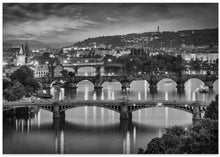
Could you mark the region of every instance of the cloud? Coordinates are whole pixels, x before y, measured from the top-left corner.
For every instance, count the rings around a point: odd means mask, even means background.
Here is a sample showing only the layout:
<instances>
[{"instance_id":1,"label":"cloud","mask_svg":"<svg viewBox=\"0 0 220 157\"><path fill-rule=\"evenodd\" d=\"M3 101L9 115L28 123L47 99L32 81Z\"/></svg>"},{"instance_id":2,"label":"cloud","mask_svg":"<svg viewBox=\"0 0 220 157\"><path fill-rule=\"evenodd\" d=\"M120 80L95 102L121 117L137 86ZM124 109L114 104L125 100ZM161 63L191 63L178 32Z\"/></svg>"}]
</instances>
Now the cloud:
<instances>
[{"instance_id":1,"label":"cloud","mask_svg":"<svg viewBox=\"0 0 220 157\"><path fill-rule=\"evenodd\" d=\"M8 24L5 24L3 29L4 31L4 35L24 36L27 34L34 36L38 38L42 37L43 36L48 36L49 34L53 34L59 32L65 33L67 30L68 32L73 31L71 32L82 30L86 27L88 27L91 25L95 25L98 23L89 20L83 19L76 19L64 18L53 16L51 16L47 18L42 20L37 21L33 20L26 21L21 23L16 23L16 22Z\"/></svg>"},{"instance_id":2,"label":"cloud","mask_svg":"<svg viewBox=\"0 0 220 157\"><path fill-rule=\"evenodd\" d=\"M115 22L120 20L120 19L108 17L107 16L106 20Z\"/></svg>"},{"instance_id":3,"label":"cloud","mask_svg":"<svg viewBox=\"0 0 220 157\"><path fill-rule=\"evenodd\" d=\"M163 26L162 28L171 30L184 29L189 29L193 27L197 28L218 27L218 3L182 3L136 3L99 3L97 4L93 3L89 4L83 3L84 4L76 3L3 3L3 40L12 39L28 38L35 39L39 39L43 41L56 41L64 40L71 41L94 36L103 35L119 34L140 32L141 31L153 31L157 25Z\"/></svg>"}]
</instances>

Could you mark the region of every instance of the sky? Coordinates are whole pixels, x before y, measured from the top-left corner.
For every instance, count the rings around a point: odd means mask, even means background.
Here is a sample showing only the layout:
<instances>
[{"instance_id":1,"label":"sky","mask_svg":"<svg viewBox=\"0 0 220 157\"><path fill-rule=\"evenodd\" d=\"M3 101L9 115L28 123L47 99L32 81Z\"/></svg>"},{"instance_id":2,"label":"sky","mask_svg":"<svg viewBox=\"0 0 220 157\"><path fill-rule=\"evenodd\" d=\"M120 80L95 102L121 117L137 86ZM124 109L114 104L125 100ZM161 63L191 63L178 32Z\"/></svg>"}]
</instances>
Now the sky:
<instances>
[{"instance_id":1,"label":"sky","mask_svg":"<svg viewBox=\"0 0 220 157\"><path fill-rule=\"evenodd\" d=\"M3 3L3 40L38 40L43 42L56 43L64 43L80 41L90 37L113 35L119 35L133 33L149 32L156 31L158 26L160 27L160 31L174 31L191 29L218 28L218 3L185 3L183 4L179 3L176 4L168 3L101 3L97 4L93 3L88 4L84 3L83 4L77 3L18 3L20 4L12 3Z\"/></svg>"}]
</instances>

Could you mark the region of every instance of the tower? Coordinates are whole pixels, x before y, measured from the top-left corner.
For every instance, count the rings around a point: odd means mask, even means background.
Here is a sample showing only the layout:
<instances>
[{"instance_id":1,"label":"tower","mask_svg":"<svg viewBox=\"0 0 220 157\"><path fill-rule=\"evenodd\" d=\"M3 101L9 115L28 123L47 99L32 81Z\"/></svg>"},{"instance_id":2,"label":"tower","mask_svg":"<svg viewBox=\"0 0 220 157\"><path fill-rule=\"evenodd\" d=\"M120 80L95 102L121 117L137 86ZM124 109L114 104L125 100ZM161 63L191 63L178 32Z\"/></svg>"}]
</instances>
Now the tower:
<instances>
[{"instance_id":1,"label":"tower","mask_svg":"<svg viewBox=\"0 0 220 157\"><path fill-rule=\"evenodd\" d=\"M25 63L26 65L28 61L29 51L29 47L27 42L26 41L25 50Z\"/></svg>"},{"instance_id":2,"label":"tower","mask_svg":"<svg viewBox=\"0 0 220 157\"><path fill-rule=\"evenodd\" d=\"M159 27L158 25L157 27L157 33L159 33L160 32Z\"/></svg>"},{"instance_id":3,"label":"tower","mask_svg":"<svg viewBox=\"0 0 220 157\"><path fill-rule=\"evenodd\" d=\"M24 48L23 44L19 47L17 52L16 55L17 60L16 65L19 66L27 64L28 61L29 49L27 42L26 43L25 47Z\"/></svg>"}]
</instances>

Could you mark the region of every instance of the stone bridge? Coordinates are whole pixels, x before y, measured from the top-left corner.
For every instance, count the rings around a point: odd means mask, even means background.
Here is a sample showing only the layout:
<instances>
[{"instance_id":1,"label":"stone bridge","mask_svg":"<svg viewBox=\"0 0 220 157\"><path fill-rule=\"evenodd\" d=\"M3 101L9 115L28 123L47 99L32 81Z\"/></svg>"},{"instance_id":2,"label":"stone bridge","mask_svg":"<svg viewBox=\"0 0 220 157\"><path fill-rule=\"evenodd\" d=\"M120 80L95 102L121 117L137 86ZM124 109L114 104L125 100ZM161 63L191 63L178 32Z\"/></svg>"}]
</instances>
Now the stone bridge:
<instances>
[{"instance_id":1,"label":"stone bridge","mask_svg":"<svg viewBox=\"0 0 220 157\"><path fill-rule=\"evenodd\" d=\"M132 100L128 100L125 99L121 100L113 100L115 101L109 100L66 100L62 101L46 100L36 100L31 102L25 101L7 102L3 102L3 111L11 110L11 109L24 107L25 108L38 107L51 112L53 113L53 118L60 118L65 117L65 112L66 110L78 107L89 106L95 106L104 108L112 110L119 113L120 115L120 119L132 119L132 112L141 109L153 107L168 107L178 109L193 114L193 121L195 121L201 119L201 113L206 110L208 104L207 102L197 101L180 101L172 100L174 101L156 100L137 100L139 101Z\"/></svg>"},{"instance_id":2,"label":"stone bridge","mask_svg":"<svg viewBox=\"0 0 220 157\"><path fill-rule=\"evenodd\" d=\"M104 62L97 62L93 63L70 63L72 64L64 63L62 66L65 68L63 69L67 68L71 68L75 70L73 71L77 74L78 73L78 69L84 67L94 67L92 68L96 69L96 73L100 73L100 70L103 66L104 68Z\"/></svg>"},{"instance_id":3,"label":"stone bridge","mask_svg":"<svg viewBox=\"0 0 220 157\"><path fill-rule=\"evenodd\" d=\"M166 78L173 80L176 84L177 91L181 91L184 90L185 83L190 79L195 78L199 79L203 82L205 86L208 86L211 90L213 87L213 83L218 79L218 75L217 74L207 75L198 74L194 75L182 75L180 76L176 74L163 74L157 75L149 74L147 75L128 76L124 75L104 76L105 75L87 76L79 76L59 77L51 77L37 78L38 81L42 84L43 88L50 88L55 83L60 83L60 81L66 82L65 83L66 87L77 89L77 84L83 80L87 80L93 83L94 85L94 89L102 89L102 87L103 83L108 81L110 82L115 81L120 82L122 86L122 90L125 90L129 88L132 81L142 80L146 80L149 84L150 90L151 91L153 92L157 90L157 86L160 81Z\"/></svg>"}]
</instances>

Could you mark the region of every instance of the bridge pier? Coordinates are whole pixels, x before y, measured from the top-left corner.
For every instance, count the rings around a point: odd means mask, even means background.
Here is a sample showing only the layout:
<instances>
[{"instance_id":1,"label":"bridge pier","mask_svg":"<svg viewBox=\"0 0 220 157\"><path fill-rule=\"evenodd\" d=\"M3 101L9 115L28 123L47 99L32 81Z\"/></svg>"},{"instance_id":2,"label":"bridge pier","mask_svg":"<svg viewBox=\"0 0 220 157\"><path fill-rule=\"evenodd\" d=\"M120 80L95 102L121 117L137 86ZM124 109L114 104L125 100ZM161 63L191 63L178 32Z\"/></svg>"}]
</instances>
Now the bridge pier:
<instances>
[{"instance_id":1,"label":"bridge pier","mask_svg":"<svg viewBox=\"0 0 220 157\"><path fill-rule=\"evenodd\" d=\"M77 90L77 88L78 88L76 83L69 82L71 83L68 84L68 88L75 90Z\"/></svg>"},{"instance_id":2,"label":"bridge pier","mask_svg":"<svg viewBox=\"0 0 220 157\"><path fill-rule=\"evenodd\" d=\"M95 83L94 86L95 91L102 91L103 86L102 88L102 84L99 83Z\"/></svg>"},{"instance_id":3,"label":"bridge pier","mask_svg":"<svg viewBox=\"0 0 220 157\"><path fill-rule=\"evenodd\" d=\"M183 93L185 88L184 84L182 83L177 83L176 89L177 87L177 93Z\"/></svg>"},{"instance_id":4,"label":"bridge pier","mask_svg":"<svg viewBox=\"0 0 220 157\"><path fill-rule=\"evenodd\" d=\"M151 85L149 86L150 90L150 93L156 93L157 91L157 85Z\"/></svg>"},{"instance_id":5,"label":"bridge pier","mask_svg":"<svg viewBox=\"0 0 220 157\"><path fill-rule=\"evenodd\" d=\"M208 86L210 90L213 89L213 82L209 81L206 81L204 82L205 86Z\"/></svg>"},{"instance_id":6,"label":"bridge pier","mask_svg":"<svg viewBox=\"0 0 220 157\"><path fill-rule=\"evenodd\" d=\"M75 66L74 69L75 74L78 74L78 67Z\"/></svg>"},{"instance_id":7,"label":"bridge pier","mask_svg":"<svg viewBox=\"0 0 220 157\"><path fill-rule=\"evenodd\" d=\"M53 119L59 119L60 117L59 103L57 102L53 102Z\"/></svg>"},{"instance_id":8,"label":"bridge pier","mask_svg":"<svg viewBox=\"0 0 220 157\"><path fill-rule=\"evenodd\" d=\"M60 111L60 107L58 102L53 102L53 119L60 119L65 120L65 111Z\"/></svg>"},{"instance_id":9,"label":"bridge pier","mask_svg":"<svg viewBox=\"0 0 220 157\"><path fill-rule=\"evenodd\" d=\"M100 69L101 69L99 66L95 68L96 72L95 70L97 76L98 74L100 77L101 72Z\"/></svg>"},{"instance_id":10,"label":"bridge pier","mask_svg":"<svg viewBox=\"0 0 220 157\"><path fill-rule=\"evenodd\" d=\"M123 91L127 92L130 88L130 83L128 82L122 82L122 91Z\"/></svg>"},{"instance_id":11,"label":"bridge pier","mask_svg":"<svg viewBox=\"0 0 220 157\"><path fill-rule=\"evenodd\" d=\"M124 102L120 104L122 105L119 107L121 107L120 112L120 120L131 120L132 118L132 114L133 113L129 112L128 108L128 104Z\"/></svg>"},{"instance_id":12,"label":"bridge pier","mask_svg":"<svg viewBox=\"0 0 220 157\"><path fill-rule=\"evenodd\" d=\"M196 102L193 106L193 116L192 120L194 124L197 123L200 119L201 121L201 118L200 105L197 103Z\"/></svg>"}]
</instances>

